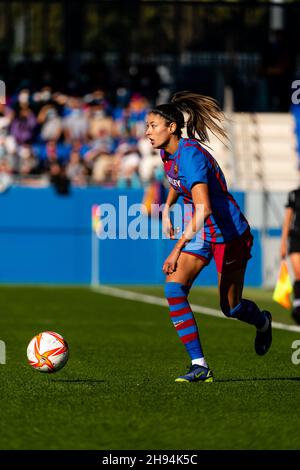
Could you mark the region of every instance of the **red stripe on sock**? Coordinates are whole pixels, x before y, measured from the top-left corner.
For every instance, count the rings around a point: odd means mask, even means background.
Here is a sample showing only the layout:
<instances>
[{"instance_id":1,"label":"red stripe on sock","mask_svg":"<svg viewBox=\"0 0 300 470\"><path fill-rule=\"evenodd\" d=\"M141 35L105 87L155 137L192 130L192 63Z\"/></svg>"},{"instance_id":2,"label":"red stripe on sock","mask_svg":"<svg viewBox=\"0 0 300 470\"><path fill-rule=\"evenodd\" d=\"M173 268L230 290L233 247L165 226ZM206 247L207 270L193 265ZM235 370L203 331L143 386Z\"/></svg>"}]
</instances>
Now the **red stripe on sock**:
<instances>
[{"instance_id":1,"label":"red stripe on sock","mask_svg":"<svg viewBox=\"0 0 300 470\"><path fill-rule=\"evenodd\" d=\"M194 320L195 319L190 319L181 323L177 326L175 325L176 330L181 330L191 326L196 326L196 324Z\"/></svg>"},{"instance_id":2,"label":"red stripe on sock","mask_svg":"<svg viewBox=\"0 0 300 470\"><path fill-rule=\"evenodd\" d=\"M187 298L185 297L175 297L173 298L167 298L169 305L176 305L187 301Z\"/></svg>"},{"instance_id":3,"label":"red stripe on sock","mask_svg":"<svg viewBox=\"0 0 300 470\"><path fill-rule=\"evenodd\" d=\"M198 332L196 332L182 337L180 338L183 343L185 344L195 339L199 339L198 334Z\"/></svg>"},{"instance_id":4,"label":"red stripe on sock","mask_svg":"<svg viewBox=\"0 0 300 470\"><path fill-rule=\"evenodd\" d=\"M170 312L170 315L172 318L178 316L191 312L191 308L188 306L186 307L181 309L177 311L174 311Z\"/></svg>"}]
</instances>

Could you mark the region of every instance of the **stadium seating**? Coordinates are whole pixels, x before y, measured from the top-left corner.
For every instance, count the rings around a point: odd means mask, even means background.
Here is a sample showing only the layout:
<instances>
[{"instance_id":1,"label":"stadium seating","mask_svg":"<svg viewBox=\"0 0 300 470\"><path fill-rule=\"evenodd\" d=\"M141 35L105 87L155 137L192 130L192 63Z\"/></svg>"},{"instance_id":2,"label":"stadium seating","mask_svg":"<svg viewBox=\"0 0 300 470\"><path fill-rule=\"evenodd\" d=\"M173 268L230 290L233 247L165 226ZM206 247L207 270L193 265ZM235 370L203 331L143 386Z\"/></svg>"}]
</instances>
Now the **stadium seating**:
<instances>
[{"instance_id":1,"label":"stadium seating","mask_svg":"<svg viewBox=\"0 0 300 470\"><path fill-rule=\"evenodd\" d=\"M245 191L254 190L287 191L299 186L299 175L298 171L299 161L297 151L297 139L295 131L295 123L292 114L286 113L231 113L227 125L230 142L227 147L211 135L211 147L226 176L229 187Z\"/></svg>"}]
</instances>

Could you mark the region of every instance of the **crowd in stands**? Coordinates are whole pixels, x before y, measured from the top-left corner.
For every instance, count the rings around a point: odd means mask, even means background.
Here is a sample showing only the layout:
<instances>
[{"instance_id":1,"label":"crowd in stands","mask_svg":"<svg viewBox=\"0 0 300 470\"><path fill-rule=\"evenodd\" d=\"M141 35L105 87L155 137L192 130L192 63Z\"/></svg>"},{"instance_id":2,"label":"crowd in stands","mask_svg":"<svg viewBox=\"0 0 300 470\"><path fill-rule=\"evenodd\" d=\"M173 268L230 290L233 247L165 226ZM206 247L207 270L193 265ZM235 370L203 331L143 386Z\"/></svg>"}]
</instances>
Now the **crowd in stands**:
<instances>
[{"instance_id":1,"label":"crowd in stands","mask_svg":"<svg viewBox=\"0 0 300 470\"><path fill-rule=\"evenodd\" d=\"M70 186L100 185L123 188L128 187L139 188L153 180L159 180L164 177L159 151L154 151L145 136L145 116L150 107L149 101L139 93L133 93L125 88L117 89L114 97L107 97L103 90L98 89L82 96L73 96L54 91L49 87L45 87L34 92L24 88L8 98L6 104L0 104L0 192L4 191L14 184L41 187L53 184L59 193L68 193Z\"/></svg>"}]
</instances>

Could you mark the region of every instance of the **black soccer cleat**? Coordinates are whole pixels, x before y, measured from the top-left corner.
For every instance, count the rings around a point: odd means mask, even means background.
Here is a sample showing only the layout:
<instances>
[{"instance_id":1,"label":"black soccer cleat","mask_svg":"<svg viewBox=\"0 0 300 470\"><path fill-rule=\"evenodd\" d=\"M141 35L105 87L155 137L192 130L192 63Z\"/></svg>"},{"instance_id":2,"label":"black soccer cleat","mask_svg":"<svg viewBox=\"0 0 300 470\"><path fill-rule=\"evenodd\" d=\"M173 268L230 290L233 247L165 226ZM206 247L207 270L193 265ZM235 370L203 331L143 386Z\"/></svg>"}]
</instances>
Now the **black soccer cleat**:
<instances>
[{"instance_id":1,"label":"black soccer cleat","mask_svg":"<svg viewBox=\"0 0 300 470\"><path fill-rule=\"evenodd\" d=\"M262 332L257 330L255 341L255 350L257 354L261 356L265 355L268 351L271 345L272 341L272 317L271 313L267 311L262 311L269 320L269 325L266 331Z\"/></svg>"}]
</instances>

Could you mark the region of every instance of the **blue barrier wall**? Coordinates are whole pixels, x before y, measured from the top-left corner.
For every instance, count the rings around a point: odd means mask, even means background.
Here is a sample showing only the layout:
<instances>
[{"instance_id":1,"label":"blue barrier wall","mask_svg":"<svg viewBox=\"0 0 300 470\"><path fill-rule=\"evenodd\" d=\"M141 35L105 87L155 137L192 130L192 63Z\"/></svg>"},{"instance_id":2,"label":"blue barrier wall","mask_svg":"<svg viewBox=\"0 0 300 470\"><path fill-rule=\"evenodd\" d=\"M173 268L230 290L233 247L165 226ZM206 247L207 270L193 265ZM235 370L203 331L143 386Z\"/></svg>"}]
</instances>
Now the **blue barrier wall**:
<instances>
[{"instance_id":1,"label":"blue barrier wall","mask_svg":"<svg viewBox=\"0 0 300 470\"><path fill-rule=\"evenodd\" d=\"M91 280L91 208L93 204L109 203L118 208L119 196L127 196L128 204L141 203L143 198L143 190L122 190L101 188L74 188L68 196L59 196L52 187L40 189L14 187L0 195L0 226L1 258L0 283L40 283L89 284ZM163 284L162 264L174 242L169 240L128 239L126 240L103 240L99 242L99 260L100 282L110 284ZM250 262L246 278L246 285L261 286L261 251L259 233L256 232L253 258ZM217 278L213 261L198 278L197 283L204 285L215 285ZM244 208L244 193L234 193L240 207Z\"/></svg>"}]
</instances>

